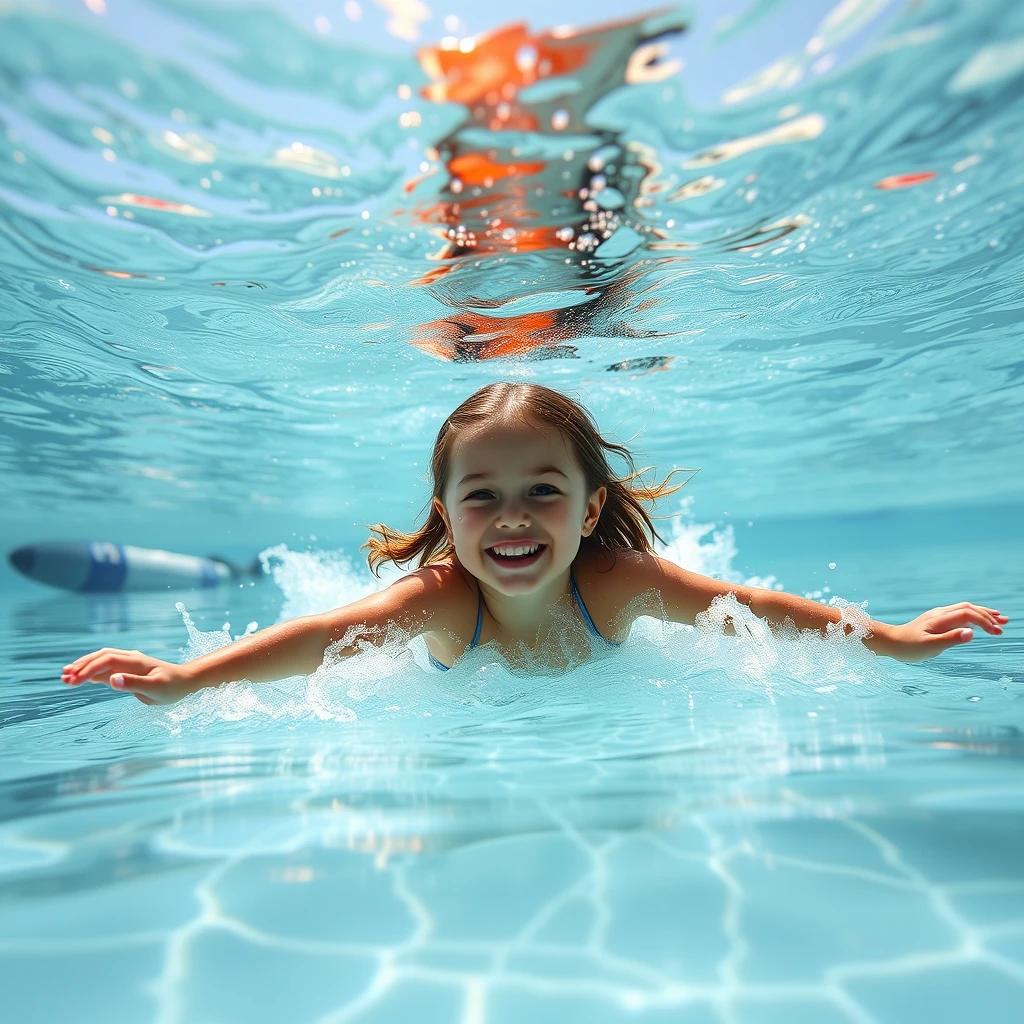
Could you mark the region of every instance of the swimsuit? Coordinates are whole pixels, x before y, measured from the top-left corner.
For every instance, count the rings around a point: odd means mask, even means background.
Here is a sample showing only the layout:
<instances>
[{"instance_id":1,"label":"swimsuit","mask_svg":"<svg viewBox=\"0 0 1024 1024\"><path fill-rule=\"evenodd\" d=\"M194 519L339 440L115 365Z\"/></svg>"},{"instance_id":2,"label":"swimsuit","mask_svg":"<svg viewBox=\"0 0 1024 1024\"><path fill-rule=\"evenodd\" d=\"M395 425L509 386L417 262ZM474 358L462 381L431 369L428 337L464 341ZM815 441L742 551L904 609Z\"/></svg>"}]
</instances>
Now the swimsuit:
<instances>
[{"instance_id":1,"label":"swimsuit","mask_svg":"<svg viewBox=\"0 0 1024 1024\"><path fill-rule=\"evenodd\" d=\"M619 646L620 642L610 641L601 634L594 623L585 605L577 587L574 575L570 569L571 590L572 596L590 633L610 647ZM467 649L467 652L477 646L482 628L483 620L483 606L482 593L478 589L479 597L477 618L474 634ZM441 670L448 671L451 667L442 663L428 652L430 663L435 667Z\"/></svg>"}]
</instances>

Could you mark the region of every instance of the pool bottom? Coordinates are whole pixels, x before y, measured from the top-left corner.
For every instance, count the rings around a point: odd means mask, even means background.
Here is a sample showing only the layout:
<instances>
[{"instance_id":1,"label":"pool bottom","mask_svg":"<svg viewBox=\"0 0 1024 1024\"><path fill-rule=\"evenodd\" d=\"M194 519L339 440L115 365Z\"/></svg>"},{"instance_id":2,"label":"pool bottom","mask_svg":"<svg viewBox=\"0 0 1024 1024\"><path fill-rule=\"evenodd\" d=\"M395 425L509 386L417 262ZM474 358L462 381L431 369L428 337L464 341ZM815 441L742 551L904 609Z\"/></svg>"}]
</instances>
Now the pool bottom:
<instances>
[{"instance_id":1,"label":"pool bottom","mask_svg":"<svg viewBox=\"0 0 1024 1024\"><path fill-rule=\"evenodd\" d=\"M185 637L173 594L110 599L0 598L11 624L4 653L21 678L0 697L6 755L0 762L0 982L11 1019L122 1022L544 1021L801 1022L1015 1021L1024 1002L1024 892L1018 867L1024 808L1015 578L1020 540L965 525L955 548L930 535L877 553L836 526L824 550L851 599L870 593L891 620L955 596L998 600L1012 628L915 667L807 645L700 647L700 636L637 632L619 653L562 678L515 678L486 661L430 674L423 653L378 654L316 680L227 689L191 704L156 710L102 687L62 688L48 671L85 644L112 643L175 658ZM281 593L272 588L186 596L190 613L203 628L274 618ZM742 547L750 562L776 566L788 590L809 589L774 552L756 552L754 530ZM289 592L287 614L300 614L302 593Z\"/></svg>"}]
</instances>

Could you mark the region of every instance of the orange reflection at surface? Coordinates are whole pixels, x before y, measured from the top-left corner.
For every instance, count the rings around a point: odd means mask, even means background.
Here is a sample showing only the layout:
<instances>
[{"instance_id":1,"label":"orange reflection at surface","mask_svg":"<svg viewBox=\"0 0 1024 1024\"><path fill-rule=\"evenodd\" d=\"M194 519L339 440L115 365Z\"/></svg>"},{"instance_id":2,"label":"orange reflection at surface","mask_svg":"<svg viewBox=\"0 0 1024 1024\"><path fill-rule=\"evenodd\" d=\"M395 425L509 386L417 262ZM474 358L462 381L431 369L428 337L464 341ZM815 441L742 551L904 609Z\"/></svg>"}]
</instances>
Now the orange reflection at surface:
<instances>
[{"instance_id":1,"label":"orange reflection at surface","mask_svg":"<svg viewBox=\"0 0 1024 1024\"><path fill-rule=\"evenodd\" d=\"M441 245L433 257L437 264L417 281L456 312L423 325L413 340L418 347L443 360L503 358L543 348L557 354L560 342L623 327L609 315L630 305L622 284L629 279L630 256L661 234L641 218L638 202L654 169L649 152L588 121L589 112L602 97L623 85L658 81L677 71L677 64L663 60L666 36L683 31L685 22L677 11L666 10L581 29L559 28L534 33L520 22L471 40L448 40L420 51L420 63L432 80L422 91L431 101L458 103L466 108L466 120L431 148L446 176L429 179L435 187L434 201L414 211L419 220L436 226ZM520 299L524 259L529 259L530 288L562 295L550 308L500 316L500 307ZM567 306L564 297L570 291L585 293L582 300Z\"/></svg>"},{"instance_id":2,"label":"orange reflection at surface","mask_svg":"<svg viewBox=\"0 0 1024 1024\"><path fill-rule=\"evenodd\" d=\"M917 185L934 179L937 175L932 171L918 172L894 175L882 179L875 183L875 188L882 190L893 190Z\"/></svg>"}]
</instances>

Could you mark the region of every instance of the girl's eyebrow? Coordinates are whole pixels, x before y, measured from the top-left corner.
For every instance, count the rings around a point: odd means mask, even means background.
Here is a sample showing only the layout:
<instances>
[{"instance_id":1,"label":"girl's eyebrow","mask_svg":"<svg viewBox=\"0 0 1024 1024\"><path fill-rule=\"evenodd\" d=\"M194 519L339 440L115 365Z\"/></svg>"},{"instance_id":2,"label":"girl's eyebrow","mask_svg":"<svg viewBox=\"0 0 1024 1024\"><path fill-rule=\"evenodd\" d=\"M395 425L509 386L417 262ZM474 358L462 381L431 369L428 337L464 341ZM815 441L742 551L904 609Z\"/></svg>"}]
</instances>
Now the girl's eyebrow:
<instances>
[{"instance_id":1,"label":"girl's eyebrow","mask_svg":"<svg viewBox=\"0 0 1024 1024\"><path fill-rule=\"evenodd\" d=\"M528 471L528 475L541 475L545 473L556 473L568 479L566 474L562 470L555 466L544 466ZM458 487L469 481L480 479L487 479L491 474L483 472L469 474L463 477L459 482Z\"/></svg>"}]
</instances>

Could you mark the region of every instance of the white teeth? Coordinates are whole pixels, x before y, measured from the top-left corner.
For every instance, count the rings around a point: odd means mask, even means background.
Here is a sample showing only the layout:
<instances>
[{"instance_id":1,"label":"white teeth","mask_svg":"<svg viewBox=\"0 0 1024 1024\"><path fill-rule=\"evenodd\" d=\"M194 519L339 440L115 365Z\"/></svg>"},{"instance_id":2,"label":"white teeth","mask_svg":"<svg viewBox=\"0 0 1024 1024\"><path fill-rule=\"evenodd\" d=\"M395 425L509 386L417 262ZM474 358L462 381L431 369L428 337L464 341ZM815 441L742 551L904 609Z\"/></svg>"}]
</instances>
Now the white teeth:
<instances>
[{"instance_id":1,"label":"white teeth","mask_svg":"<svg viewBox=\"0 0 1024 1024\"><path fill-rule=\"evenodd\" d=\"M532 554L540 548L539 544L524 546L495 546L490 549L499 554L507 556L518 556Z\"/></svg>"}]
</instances>

